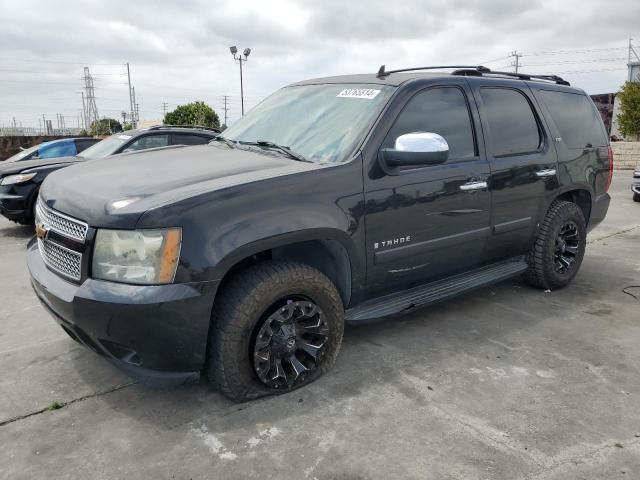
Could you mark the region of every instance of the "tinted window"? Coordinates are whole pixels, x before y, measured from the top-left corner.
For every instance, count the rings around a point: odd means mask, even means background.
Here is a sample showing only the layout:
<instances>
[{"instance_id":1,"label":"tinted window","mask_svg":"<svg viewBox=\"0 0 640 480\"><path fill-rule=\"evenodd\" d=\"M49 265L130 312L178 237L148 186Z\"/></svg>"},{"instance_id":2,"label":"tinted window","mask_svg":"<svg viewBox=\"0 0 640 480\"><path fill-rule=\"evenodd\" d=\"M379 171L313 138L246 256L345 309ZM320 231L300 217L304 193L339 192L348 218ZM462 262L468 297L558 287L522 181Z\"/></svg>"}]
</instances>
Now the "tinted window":
<instances>
[{"instance_id":1,"label":"tinted window","mask_svg":"<svg viewBox=\"0 0 640 480\"><path fill-rule=\"evenodd\" d=\"M207 143L212 139L198 135L180 134L174 134L174 144L179 145L198 145L202 144Z\"/></svg>"},{"instance_id":2,"label":"tinted window","mask_svg":"<svg viewBox=\"0 0 640 480\"><path fill-rule=\"evenodd\" d=\"M541 91L540 93L559 131L564 142L568 148L583 148L588 144L595 146L606 146L607 142L599 116L585 95L553 91Z\"/></svg>"},{"instance_id":3,"label":"tinted window","mask_svg":"<svg viewBox=\"0 0 640 480\"><path fill-rule=\"evenodd\" d=\"M528 101L524 95L516 90L492 88L480 88L481 96L491 135L492 142L491 149L495 156L511 155L537 151L541 144L540 132L534 114Z\"/></svg>"},{"instance_id":4,"label":"tinted window","mask_svg":"<svg viewBox=\"0 0 640 480\"><path fill-rule=\"evenodd\" d=\"M449 159L467 159L475 156L475 148L473 132L469 111L464 94L458 88L434 88L422 92L413 97L402 111L388 135L383 146L393 148L396 138L403 134L415 132L430 132L439 134L448 142L450 151Z\"/></svg>"},{"instance_id":5,"label":"tinted window","mask_svg":"<svg viewBox=\"0 0 640 480\"><path fill-rule=\"evenodd\" d=\"M77 152L75 144L73 141L66 141L53 144L45 145L41 146L39 150L39 158L45 159L46 158L56 158L66 156L75 156Z\"/></svg>"},{"instance_id":6,"label":"tinted window","mask_svg":"<svg viewBox=\"0 0 640 480\"><path fill-rule=\"evenodd\" d=\"M77 151L80 152L84 151L84 150L93 145L99 140L95 139L78 139L80 140L75 140Z\"/></svg>"},{"instance_id":7,"label":"tinted window","mask_svg":"<svg viewBox=\"0 0 640 480\"><path fill-rule=\"evenodd\" d=\"M125 148L126 151L134 151L167 146L169 142L167 133L162 135L148 135L140 138L136 140Z\"/></svg>"}]
</instances>

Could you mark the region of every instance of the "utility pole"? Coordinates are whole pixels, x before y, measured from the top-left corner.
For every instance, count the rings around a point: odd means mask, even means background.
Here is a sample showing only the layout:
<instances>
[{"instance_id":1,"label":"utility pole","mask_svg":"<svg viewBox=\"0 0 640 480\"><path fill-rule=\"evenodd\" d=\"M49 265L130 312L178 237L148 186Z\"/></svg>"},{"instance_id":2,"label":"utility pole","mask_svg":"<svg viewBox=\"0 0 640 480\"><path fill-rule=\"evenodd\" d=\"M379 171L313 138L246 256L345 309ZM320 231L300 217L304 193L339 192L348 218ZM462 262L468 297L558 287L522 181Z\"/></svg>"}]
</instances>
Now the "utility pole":
<instances>
[{"instance_id":1,"label":"utility pole","mask_svg":"<svg viewBox=\"0 0 640 480\"><path fill-rule=\"evenodd\" d=\"M168 103L166 102L162 102L163 117L165 116L168 108Z\"/></svg>"},{"instance_id":2,"label":"utility pole","mask_svg":"<svg viewBox=\"0 0 640 480\"><path fill-rule=\"evenodd\" d=\"M136 101L135 88L136 87L132 87L133 110L132 114L133 114L134 129L135 128L137 127L137 123L139 119L138 116L138 109Z\"/></svg>"},{"instance_id":3,"label":"utility pole","mask_svg":"<svg viewBox=\"0 0 640 480\"><path fill-rule=\"evenodd\" d=\"M136 118L136 124L139 120L139 104L137 103L135 104Z\"/></svg>"},{"instance_id":4,"label":"utility pole","mask_svg":"<svg viewBox=\"0 0 640 480\"><path fill-rule=\"evenodd\" d=\"M244 109L243 86L243 77L242 64L247 61L249 56L251 52L251 48L245 48L242 54L237 55L238 51L237 46L230 47L230 51L233 56L234 60L239 61L240 71L240 78L241 100L241 111L242 117L244 114Z\"/></svg>"},{"instance_id":5,"label":"utility pole","mask_svg":"<svg viewBox=\"0 0 640 480\"><path fill-rule=\"evenodd\" d=\"M47 129L47 122L45 116L45 114L42 115L44 131L48 130Z\"/></svg>"},{"instance_id":6,"label":"utility pole","mask_svg":"<svg viewBox=\"0 0 640 480\"><path fill-rule=\"evenodd\" d=\"M132 128L137 128L137 123L136 123L134 106L135 102L135 92L131 84L130 67L127 61L126 65L128 81L129 95L130 105L130 109Z\"/></svg>"},{"instance_id":7,"label":"utility pole","mask_svg":"<svg viewBox=\"0 0 640 480\"><path fill-rule=\"evenodd\" d=\"M511 52L510 56L514 57L515 59L511 64L515 69L515 73L519 73L518 72L520 65L519 60L523 55L515 50Z\"/></svg>"},{"instance_id":8,"label":"utility pole","mask_svg":"<svg viewBox=\"0 0 640 480\"><path fill-rule=\"evenodd\" d=\"M636 61L640 62L640 57L636 51L635 50L632 43L632 38L629 38L628 55L628 81L632 81L633 80L632 75L632 70L633 70L631 66L632 60L632 55L636 57Z\"/></svg>"},{"instance_id":9,"label":"utility pole","mask_svg":"<svg viewBox=\"0 0 640 480\"><path fill-rule=\"evenodd\" d=\"M228 109L229 111L228 103L229 97L228 95L224 95L223 97L223 101L224 117L224 125L227 126L228 126L228 122L227 124L228 118Z\"/></svg>"}]
</instances>

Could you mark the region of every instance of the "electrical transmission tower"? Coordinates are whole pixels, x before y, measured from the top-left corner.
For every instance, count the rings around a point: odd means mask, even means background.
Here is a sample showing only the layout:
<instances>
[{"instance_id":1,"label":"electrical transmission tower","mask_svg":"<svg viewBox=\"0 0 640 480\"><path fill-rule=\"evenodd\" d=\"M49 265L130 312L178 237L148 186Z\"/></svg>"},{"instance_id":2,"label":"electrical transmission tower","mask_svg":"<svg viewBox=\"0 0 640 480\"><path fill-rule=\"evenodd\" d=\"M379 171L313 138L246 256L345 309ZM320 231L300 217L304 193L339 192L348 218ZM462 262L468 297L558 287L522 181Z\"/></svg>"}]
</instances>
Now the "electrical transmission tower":
<instances>
[{"instance_id":1,"label":"electrical transmission tower","mask_svg":"<svg viewBox=\"0 0 640 480\"><path fill-rule=\"evenodd\" d=\"M85 96L85 119L89 128L94 122L98 121L99 117L98 111L95 100L95 94L93 80L88 67L84 67Z\"/></svg>"},{"instance_id":2,"label":"electrical transmission tower","mask_svg":"<svg viewBox=\"0 0 640 480\"><path fill-rule=\"evenodd\" d=\"M519 60L523 55L515 50L509 55L512 57L514 57L514 61L511 62L511 66L515 68L515 73L518 73L520 65Z\"/></svg>"},{"instance_id":3,"label":"electrical transmission tower","mask_svg":"<svg viewBox=\"0 0 640 480\"><path fill-rule=\"evenodd\" d=\"M224 125L228 127L228 114L229 106L228 101L229 103L229 96L224 94L223 99L224 121Z\"/></svg>"}]
</instances>

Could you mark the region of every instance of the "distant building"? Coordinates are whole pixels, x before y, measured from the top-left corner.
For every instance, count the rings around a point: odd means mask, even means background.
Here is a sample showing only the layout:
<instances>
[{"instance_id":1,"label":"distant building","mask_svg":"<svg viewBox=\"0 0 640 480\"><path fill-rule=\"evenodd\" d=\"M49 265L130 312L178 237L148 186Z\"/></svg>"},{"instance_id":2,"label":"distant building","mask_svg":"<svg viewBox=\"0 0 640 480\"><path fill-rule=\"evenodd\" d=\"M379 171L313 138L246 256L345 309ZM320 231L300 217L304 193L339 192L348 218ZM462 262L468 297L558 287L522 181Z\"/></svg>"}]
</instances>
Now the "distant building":
<instances>
[{"instance_id":1,"label":"distant building","mask_svg":"<svg viewBox=\"0 0 640 480\"><path fill-rule=\"evenodd\" d=\"M640 81L640 62L632 62L628 63L628 80L631 81Z\"/></svg>"}]
</instances>

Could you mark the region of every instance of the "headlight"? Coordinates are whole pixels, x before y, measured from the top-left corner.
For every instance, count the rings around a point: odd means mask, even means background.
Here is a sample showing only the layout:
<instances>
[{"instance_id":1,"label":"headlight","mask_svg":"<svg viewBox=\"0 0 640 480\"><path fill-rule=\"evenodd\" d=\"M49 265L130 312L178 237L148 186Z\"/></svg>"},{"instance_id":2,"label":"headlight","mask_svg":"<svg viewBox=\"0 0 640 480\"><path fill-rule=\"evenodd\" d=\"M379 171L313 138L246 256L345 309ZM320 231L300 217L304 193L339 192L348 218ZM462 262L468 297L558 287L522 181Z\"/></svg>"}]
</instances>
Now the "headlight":
<instances>
[{"instance_id":1,"label":"headlight","mask_svg":"<svg viewBox=\"0 0 640 480\"><path fill-rule=\"evenodd\" d=\"M96 236L92 264L92 277L101 279L132 284L164 284L171 283L174 279L180 253L181 239L181 228L176 228L166 229L126 231L99 229Z\"/></svg>"},{"instance_id":2,"label":"headlight","mask_svg":"<svg viewBox=\"0 0 640 480\"><path fill-rule=\"evenodd\" d=\"M9 185L23 183L29 181L37 175L37 172L33 173L21 174L10 175L5 177L0 181L0 185Z\"/></svg>"}]
</instances>

